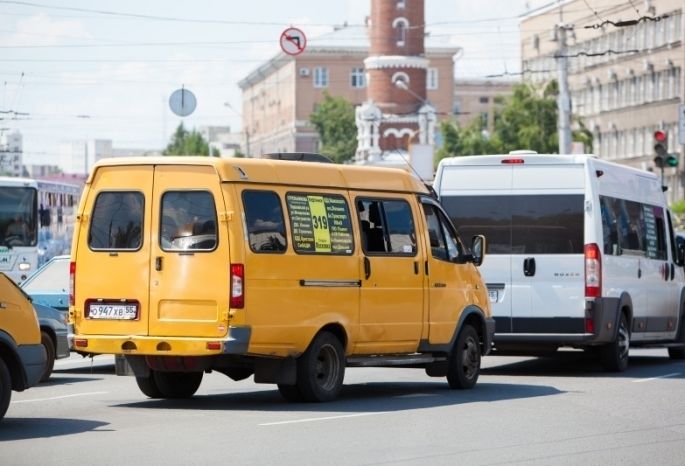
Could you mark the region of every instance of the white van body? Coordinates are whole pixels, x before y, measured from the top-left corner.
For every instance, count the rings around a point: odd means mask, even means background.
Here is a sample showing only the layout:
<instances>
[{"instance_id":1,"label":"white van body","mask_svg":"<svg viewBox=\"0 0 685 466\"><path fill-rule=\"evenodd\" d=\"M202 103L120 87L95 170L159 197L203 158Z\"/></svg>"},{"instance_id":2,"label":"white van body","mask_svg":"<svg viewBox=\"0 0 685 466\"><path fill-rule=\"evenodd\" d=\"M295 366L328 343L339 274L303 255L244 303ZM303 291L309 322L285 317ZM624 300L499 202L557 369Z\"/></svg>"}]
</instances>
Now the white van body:
<instances>
[{"instance_id":1,"label":"white van body","mask_svg":"<svg viewBox=\"0 0 685 466\"><path fill-rule=\"evenodd\" d=\"M670 215L659 179L655 174L600 160L590 155L542 155L526 152L516 152L508 155L466 156L443 159L439 164L434 185L443 206L462 236L486 235L488 257L480 269L488 288L496 325L494 344L496 350L524 353L570 346L577 347L600 346L607 369L622 370L627 366L628 345L668 345L671 357L685 357L683 318L685 281L682 252L676 248Z\"/></svg>"}]
</instances>

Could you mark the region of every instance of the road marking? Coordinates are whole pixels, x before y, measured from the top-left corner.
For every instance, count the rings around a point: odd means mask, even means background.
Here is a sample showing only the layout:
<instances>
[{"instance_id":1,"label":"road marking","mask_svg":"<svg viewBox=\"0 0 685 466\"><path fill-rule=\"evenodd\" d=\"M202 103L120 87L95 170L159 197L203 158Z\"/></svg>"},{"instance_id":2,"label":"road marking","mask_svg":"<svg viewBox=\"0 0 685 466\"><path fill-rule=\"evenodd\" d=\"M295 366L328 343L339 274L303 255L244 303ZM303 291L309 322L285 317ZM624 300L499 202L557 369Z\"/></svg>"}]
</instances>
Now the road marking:
<instances>
[{"instance_id":1,"label":"road marking","mask_svg":"<svg viewBox=\"0 0 685 466\"><path fill-rule=\"evenodd\" d=\"M90 392L75 394L66 395L54 397L25 400L19 400L10 402L13 404L34 402L49 401L68 398L82 396L86 396L104 394L110 393L106 391L100 391L98 392Z\"/></svg>"},{"instance_id":2,"label":"road marking","mask_svg":"<svg viewBox=\"0 0 685 466\"><path fill-rule=\"evenodd\" d=\"M368 412L366 413L360 413L344 415L324 417L310 418L294 420L286 421L273 422L258 424L260 426L287 425L288 424L303 423L321 421L342 419L366 416L386 414L391 412Z\"/></svg>"},{"instance_id":3,"label":"road marking","mask_svg":"<svg viewBox=\"0 0 685 466\"><path fill-rule=\"evenodd\" d=\"M631 382L637 383L646 382L660 379L672 377L681 375L681 373L677 372L679 373L674 373L668 374L661 376L654 377L642 379L634 380Z\"/></svg>"}]
</instances>

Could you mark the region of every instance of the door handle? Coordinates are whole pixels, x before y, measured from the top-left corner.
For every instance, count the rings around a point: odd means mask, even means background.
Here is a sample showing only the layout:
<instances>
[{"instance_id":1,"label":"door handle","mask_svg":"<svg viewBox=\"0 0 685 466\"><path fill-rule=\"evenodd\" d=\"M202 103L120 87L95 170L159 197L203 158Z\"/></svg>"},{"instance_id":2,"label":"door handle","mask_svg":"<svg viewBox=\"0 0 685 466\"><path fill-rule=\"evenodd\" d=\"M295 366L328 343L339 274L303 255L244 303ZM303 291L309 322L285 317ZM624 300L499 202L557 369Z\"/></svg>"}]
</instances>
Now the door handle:
<instances>
[{"instance_id":1,"label":"door handle","mask_svg":"<svg viewBox=\"0 0 685 466\"><path fill-rule=\"evenodd\" d=\"M414 272L417 276L419 272L419 268L418 261L414 261Z\"/></svg>"},{"instance_id":2,"label":"door handle","mask_svg":"<svg viewBox=\"0 0 685 466\"><path fill-rule=\"evenodd\" d=\"M162 269L162 259L164 259L160 256L159 256L155 258L155 270L157 271L161 271Z\"/></svg>"},{"instance_id":3,"label":"door handle","mask_svg":"<svg viewBox=\"0 0 685 466\"><path fill-rule=\"evenodd\" d=\"M527 276L534 276L536 271L536 266L535 259L531 257L532 258L528 258L524 259L523 266L524 275Z\"/></svg>"},{"instance_id":4,"label":"door handle","mask_svg":"<svg viewBox=\"0 0 685 466\"><path fill-rule=\"evenodd\" d=\"M371 274L371 265L369 259L365 255L364 260L364 265L365 279L367 279L368 280Z\"/></svg>"}]
</instances>

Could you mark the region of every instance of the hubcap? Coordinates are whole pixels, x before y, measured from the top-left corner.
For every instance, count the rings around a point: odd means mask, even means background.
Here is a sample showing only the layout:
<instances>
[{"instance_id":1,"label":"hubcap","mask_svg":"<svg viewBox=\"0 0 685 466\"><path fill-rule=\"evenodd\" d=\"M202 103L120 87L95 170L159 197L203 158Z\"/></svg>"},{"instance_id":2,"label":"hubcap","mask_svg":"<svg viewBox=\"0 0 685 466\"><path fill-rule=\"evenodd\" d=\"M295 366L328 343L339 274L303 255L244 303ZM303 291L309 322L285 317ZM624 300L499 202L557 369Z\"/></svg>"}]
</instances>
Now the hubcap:
<instances>
[{"instance_id":1,"label":"hubcap","mask_svg":"<svg viewBox=\"0 0 685 466\"><path fill-rule=\"evenodd\" d=\"M464 347L462 353L462 361L461 361L465 377L469 379L473 378L477 372L479 367L479 354L478 343L473 338L469 337L464 343Z\"/></svg>"},{"instance_id":2,"label":"hubcap","mask_svg":"<svg viewBox=\"0 0 685 466\"><path fill-rule=\"evenodd\" d=\"M325 345L320 350L317 356L315 368L315 378L318 385L325 390L331 390L335 387L340 368L336 350L332 345Z\"/></svg>"},{"instance_id":3,"label":"hubcap","mask_svg":"<svg viewBox=\"0 0 685 466\"><path fill-rule=\"evenodd\" d=\"M624 322L622 321L619 326L617 344L619 352L619 358L622 360L628 357L629 347L629 342L630 338L628 330Z\"/></svg>"}]
</instances>

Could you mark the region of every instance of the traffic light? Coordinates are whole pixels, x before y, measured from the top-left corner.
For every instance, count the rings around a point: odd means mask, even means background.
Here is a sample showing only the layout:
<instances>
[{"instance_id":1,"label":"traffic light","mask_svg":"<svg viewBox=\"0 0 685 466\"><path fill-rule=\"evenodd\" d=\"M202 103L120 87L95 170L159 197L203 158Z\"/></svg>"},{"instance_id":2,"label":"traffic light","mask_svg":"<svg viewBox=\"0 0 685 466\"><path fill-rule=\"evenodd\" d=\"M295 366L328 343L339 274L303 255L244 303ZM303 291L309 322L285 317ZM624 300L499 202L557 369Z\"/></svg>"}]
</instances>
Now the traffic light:
<instances>
[{"instance_id":1,"label":"traffic light","mask_svg":"<svg viewBox=\"0 0 685 466\"><path fill-rule=\"evenodd\" d=\"M666 131L658 130L654 132L654 139L655 143L654 148L656 155L654 159L654 162L657 168L672 167L676 167L678 164L678 159L676 156L668 154L668 148L667 144L668 138Z\"/></svg>"}]
</instances>

